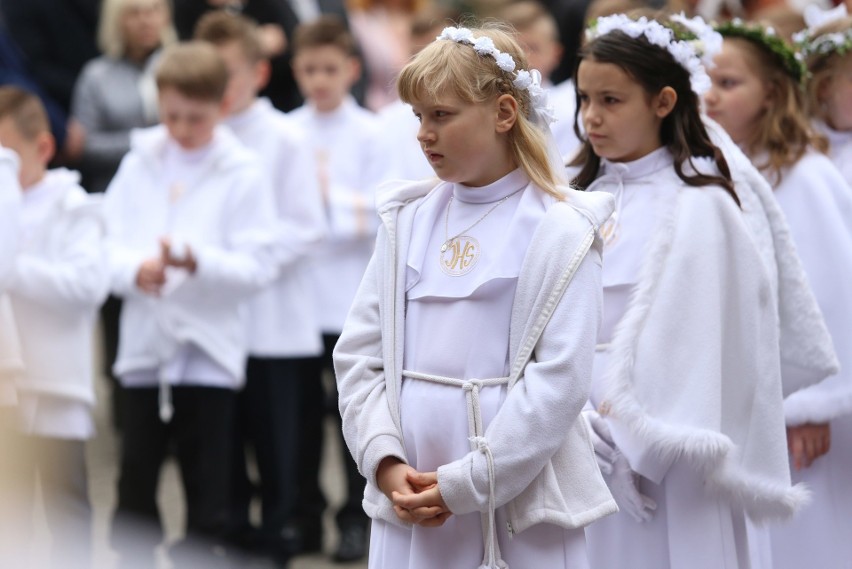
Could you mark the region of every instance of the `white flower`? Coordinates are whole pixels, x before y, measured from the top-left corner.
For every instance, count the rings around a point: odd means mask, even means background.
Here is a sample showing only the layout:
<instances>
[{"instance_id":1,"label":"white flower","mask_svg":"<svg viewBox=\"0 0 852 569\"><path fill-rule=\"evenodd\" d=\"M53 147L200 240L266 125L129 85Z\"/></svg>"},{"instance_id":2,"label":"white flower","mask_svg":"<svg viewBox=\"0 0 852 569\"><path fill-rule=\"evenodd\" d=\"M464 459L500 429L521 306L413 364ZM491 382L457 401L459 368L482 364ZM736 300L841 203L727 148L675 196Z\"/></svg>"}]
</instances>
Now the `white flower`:
<instances>
[{"instance_id":1,"label":"white flower","mask_svg":"<svg viewBox=\"0 0 852 569\"><path fill-rule=\"evenodd\" d=\"M516 64L513 58L507 53L498 52L495 56L496 61L498 66L502 70L506 72L511 72L515 70Z\"/></svg>"},{"instance_id":2,"label":"white flower","mask_svg":"<svg viewBox=\"0 0 852 569\"><path fill-rule=\"evenodd\" d=\"M446 27L436 39L453 41L459 43L472 43L472 32L467 28Z\"/></svg>"},{"instance_id":3,"label":"white flower","mask_svg":"<svg viewBox=\"0 0 852 569\"><path fill-rule=\"evenodd\" d=\"M496 49L492 39L486 36L482 36L473 40L473 46L475 51L481 55L495 55L500 52Z\"/></svg>"},{"instance_id":4,"label":"white flower","mask_svg":"<svg viewBox=\"0 0 852 569\"><path fill-rule=\"evenodd\" d=\"M529 71L525 70L519 70L516 77L512 83L519 89L524 90L528 88L532 83L533 79Z\"/></svg>"},{"instance_id":5,"label":"white flower","mask_svg":"<svg viewBox=\"0 0 852 569\"><path fill-rule=\"evenodd\" d=\"M846 5L842 3L834 8L829 10L823 10L818 4L814 3L807 6L803 14L807 27L812 30L834 21L842 19L848 15Z\"/></svg>"}]
</instances>

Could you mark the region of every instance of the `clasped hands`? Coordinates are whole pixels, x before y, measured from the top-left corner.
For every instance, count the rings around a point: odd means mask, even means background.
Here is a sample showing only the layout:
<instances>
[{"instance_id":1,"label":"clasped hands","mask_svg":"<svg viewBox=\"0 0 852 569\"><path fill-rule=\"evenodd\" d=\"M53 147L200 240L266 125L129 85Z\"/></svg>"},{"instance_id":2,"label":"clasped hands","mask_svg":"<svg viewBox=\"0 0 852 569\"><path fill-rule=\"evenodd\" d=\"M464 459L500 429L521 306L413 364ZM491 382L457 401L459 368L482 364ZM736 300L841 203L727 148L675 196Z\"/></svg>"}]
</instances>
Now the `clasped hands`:
<instances>
[{"instance_id":1,"label":"clasped hands","mask_svg":"<svg viewBox=\"0 0 852 569\"><path fill-rule=\"evenodd\" d=\"M395 513L402 521L426 527L439 527L452 515L442 497L438 487L437 472L420 472L396 458L387 456L380 464L376 473L378 487L392 502Z\"/></svg>"},{"instance_id":2,"label":"clasped hands","mask_svg":"<svg viewBox=\"0 0 852 569\"><path fill-rule=\"evenodd\" d=\"M169 238L163 236L160 240L160 256L147 259L141 263L137 272L135 281L138 288L143 292L158 297L166 281L166 269L170 267L186 269L191 275L197 270L197 263L195 255L187 244L182 251L175 251Z\"/></svg>"}]
</instances>

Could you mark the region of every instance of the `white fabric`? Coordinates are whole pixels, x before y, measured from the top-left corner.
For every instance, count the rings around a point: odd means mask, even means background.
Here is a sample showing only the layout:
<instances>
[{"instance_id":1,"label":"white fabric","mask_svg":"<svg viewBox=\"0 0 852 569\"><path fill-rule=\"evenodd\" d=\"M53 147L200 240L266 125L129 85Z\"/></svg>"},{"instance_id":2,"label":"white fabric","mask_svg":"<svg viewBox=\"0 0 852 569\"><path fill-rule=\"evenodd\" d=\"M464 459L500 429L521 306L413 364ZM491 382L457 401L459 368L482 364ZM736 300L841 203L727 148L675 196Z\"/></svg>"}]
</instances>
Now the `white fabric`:
<instances>
[{"instance_id":1,"label":"white fabric","mask_svg":"<svg viewBox=\"0 0 852 569\"><path fill-rule=\"evenodd\" d=\"M78 185L79 176L76 172L60 169L48 171L43 179L24 193L21 214L23 238L8 290L22 351L25 369L17 385L20 396L18 427L27 434L80 439L90 438L94 431L91 410L95 402L93 383L92 338L98 309L108 293L109 275L102 239L104 230L100 199L90 196Z\"/></svg>"},{"instance_id":2,"label":"white fabric","mask_svg":"<svg viewBox=\"0 0 852 569\"><path fill-rule=\"evenodd\" d=\"M420 124L409 104L396 100L382 109L378 116L381 124L381 142L384 148L382 155L384 159L382 176L383 180L401 179L412 180L435 178L435 174L424 154L417 137Z\"/></svg>"},{"instance_id":3,"label":"white fabric","mask_svg":"<svg viewBox=\"0 0 852 569\"><path fill-rule=\"evenodd\" d=\"M786 457L776 314L770 281L734 200L718 187L690 188L676 176L669 153L667 168L656 153L617 169L609 168L589 190L613 191L623 186L620 236L614 247L622 247L632 239L638 241L610 259L605 250L604 281L620 286L635 279L631 298L614 330L602 330L600 338L609 341L609 349L596 357L593 402L609 420L614 439L635 470L646 477L639 489L658 503L653 521L640 525L621 514L587 528L593 567L625 567L653 569L707 567L747 567L749 553L743 511L755 519L789 516L798 509L807 496L802 488L791 488ZM631 206L630 191L647 193L664 211L659 214ZM649 236L644 223L630 224L631 213L659 220ZM653 199L664 187L669 187L670 199ZM642 263L636 271L635 253L641 252ZM615 298L623 307L623 290ZM689 551L708 551L704 557Z\"/></svg>"},{"instance_id":4,"label":"white fabric","mask_svg":"<svg viewBox=\"0 0 852 569\"><path fill-rule=\"evenodd\" d=\"M410 380L409 372L404 372L400 401L401 425L409 464L421 471L433 471L471 452L471 437L482 436L504 401L509 368L509 332L512 303L523 258L533 233L545 213L526 176L519 170L484 188L468 188L456 184L427 195L415 216L407 258L407 296L405 328L404 369L433 375L472 379L504 377L503 385L484 386L472 391L419 378ZM372 549L382 561L374 567L431 567L472 568L482 561L484 523L490 518L477 512L456 516L439 529L413 527L408 534L386 530L387 522L375 521ZM515 567L573 567L586 565L585 548L577 530L567 531L538 526L509 541L505 528L499 548L504 557L513 555L517 541L539 544L534 557L526 557ZM449 276L438 267L438 253L444 240L444 219L450 194L455 196L451 213L454 226L467 227L499 200L522 188L526 191L508 200L468 233L478 239L484 255L470 273L460 277ZM479 411L468 409L468 400L476 392ZM470 421L480 415L477 432L471 433ZM433 419L439 409L444 419L438 423ZM507 259L505 263L492 262Z\"/></svg>"},{"instance_id":5,"label":"white fabric","mask_svg":"<svg viewBox=\"0 0 852 569\"><path fill-rule=\"evenodd\" d=\"M649 445L616 421L609 422L617 448L628 458L632 469L639 472L637 492L654 501L655 506L648 521L640 523L624 512L595 523L586 529L591 564L594 569L646 568L650 569L687 568L725 569L747 567L747 541L742 511L722 498L706 493L703 478L688 466L685 460L675 461L673 456L659 456L649 450ZM672 159L667 149L661 148L632 163L614 163L602 161L601 174L590 189L612 193L616 198L615 227L611 228L613 239L604 249L604 321L598 338L600 344L611 344L629 305L630 294L639 283L646 254L655 235L665 223L677 201L682 184L672 180ZM610 356L609 350L598 350L595 360L592 401L597 407L605 400L608 386L605 378Z\"/></svg>"},{"instance_id":6,"label":"white fabric","mask_svg":"<svg viewBox=\"0 0 852 569\"><path fill-rule=\"evenodd\" d=\"M787 218L794 241L831 334L840 363L840 373L788 396L785 402L788 424L819 423L830 421L831 447L827 455L820 458L809 468L793 473L794 480L805 482L813 492L813 500L802 512L787 524L771 528L773 564L778 569L791 569L808 566L829 569L848 568L852 557L852 542L848 538L852 533L852 479L848 475L852 466L852 336L849 324L852 319L852 291L847 284L852 278L852 192L827 156L811 151L786 171L774 192Z\"/></svg>"},{"instance_id":7,"label":"white fabric","mask_svg":"<svg viewBox=\"0 0 852 569\"><path fill-rule=\"evenodd\" d=\"M554 136L560 155L569 162L580 148L581 144L574 131L576 104L576 92L574 83L571 78L549 89L549 100L554 110L557 121L551 125L551 130Z\"/></svg>"},{"instance_id":8,"label":"white fabric","mask_svg":"<svg viewBox=\"0 0 852 569\"><path fill-rule=\"evenodd\" d=\"M311 275L308 267L311 251L326 234L327 228L311 150L307 143L307 134L283 113L274 109L268 99L259 99L240 115L230 117L225 124L233 130L239 140L260 157L265 177L270 180L276 202L278 223L278 278L249 301L246 313L249 353L259 357L306 357L318 355L322 350L317 309L311 301Z\"/></svg>"},{"instance_id":9,"label":"white fabric","mask_svg":"<svg viewBox=\"0 0 852 569\"><path fill-rule=\"evenodd\" d=\"M327 113L321 113L309 104L292 111L289 115L307 134L309 146L312 150L330 231L328 239L318 245L311 254L312 289L321 330L326 333L339 333L370 258L379 221L376 215L374 189L382 179L381 135L377 116L360 107L350 96L339 108Z\"/></svg>"},{"instance_id":10,"label":"white fabric","mask_svg":"<svg viewBox=\"0 0 852 569\"><path fill-rule=\"evenodd\" d=\"M17 249L20 236L19 217L21 194L18 178L19 161L16 152L0 147L0 407L12 405L16 403L16 395L13 383L17 374L22 368L21 354L18 346L17 335L5 291Z\"/></svg>"},{"instance_id":11,"label":"white fabric","mask_svg":"<svg viewBox=\"0 0 852 569\"><path fill-rule=\"evenodd\" d=\"M817 122L815 125L819 131L827 137L830 144L829 155L836 166L841 172L848 185L852 186L852 131L837 131L827 126L825 123Z\"/></svg>"},{"instance_id":12,"label":"white fabric","mask_svg":"<svg viewBox=\"0 0 852 569\"><path fill-rule=\"evenodd\" d=\"M559 203L535 190L546 213L531 240L530 253L524 258L511 311L508 395L484 434L495 463L495 504L506 511L506 529L516 537L532 526L544 523L576 529L614 511L614 504L599 473L584 422L576 420L588 394L586 383L600 307L591 300L600 287L598 259L600 241L595 239L596 228L611 213L612 201L566 189L568 203ZM404 347L406 258L398 258L397 251L408 252L414 216L434 182L388 184L380 195L379 211L383 222L374 254L334 354L345 438L362 474L368 479L363 508L373 518L400 525L388 499L376 488L375 471L380 461L389 455L407 460L400 414L400 396ZM489 502L488 461L479 449L438 468L439 485L445 501L457 516L486 510ZM434 191L440 195L449 188L441 183Z\"/></svg>"},{"instance_id":13,"label":"white fabric","mask_svg":"<svg viewBox=\"0 0 852 569\"><path fill-rule=\"evenodd\" d=\"M120 377L136 371L160 370L178 356L182 347L191 344L228 373L216 387L238 388L243 383L246 340L241 313L244 300L270 282L275 276L274 240L275 236L274 203L257 162L227 130L217 129L209 151L195 170L196 178L177 193L163 181L162 172L169 138L164 126L134 132L132 151L125 157L107 192L105 202L113 292L124 297L121 321L122 332L115 372ZM141 261L159 255L159 239L163 236L188 244L197 258L197 270L192 276L181 270L169 271L164 289L158 298L142 293L135 285L135 278ZM151 385L149 376L143 384Z\"/></svg>"},{"instance_id":14,"label":"white fabric","mask_svg":"<svg viewBox=\"0 0 852 569\"><path fill-rule=\"evenodd\" d=\"M778 307L782 379L782 387L785 397L837 373L839 365L825 321L809 284L807 276L797 253L787 221L770 185L720 125L705 116L703 121L712 140L722 151L728 164L748 227L768 272Z\"/></svg>"}]
</instances>

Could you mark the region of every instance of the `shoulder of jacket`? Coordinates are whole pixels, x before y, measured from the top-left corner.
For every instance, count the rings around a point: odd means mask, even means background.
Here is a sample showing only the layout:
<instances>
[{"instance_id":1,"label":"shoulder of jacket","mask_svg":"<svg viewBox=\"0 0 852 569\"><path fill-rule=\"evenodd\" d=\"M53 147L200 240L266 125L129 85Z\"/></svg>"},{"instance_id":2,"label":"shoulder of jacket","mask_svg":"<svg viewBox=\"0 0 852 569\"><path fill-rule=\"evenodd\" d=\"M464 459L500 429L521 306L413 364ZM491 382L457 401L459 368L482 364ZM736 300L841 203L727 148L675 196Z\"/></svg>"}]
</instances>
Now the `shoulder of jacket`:
<instances>
[{"instance_id":1,"label":"shoulder of jacket","mask_svg":"<svg viewBox=\"0 0 852 569\"><path fill-rule=\"evenodd\" d=\"M425 197L429 192L443 182L436 178L431 179L414 181L408 180L389 180L382 183L376 188L376 201L377 209L380 214L396 208L402 207L419 198Z\"/></svg>"},{"instance_id":2,"label":"shoulder of jacket","mask_svg":"<svg viewBox=\"0 0 852 569\"><path fill-rule=\"evenodd\" d=\"M545 218L575 216L578 212L592 226L596 229L608 220L615 208L614 198L610 194L603 192L586 192L565 186L560 188L565 200L556 203L548 209L548 213Z\"/></svg>"}]
</instances>

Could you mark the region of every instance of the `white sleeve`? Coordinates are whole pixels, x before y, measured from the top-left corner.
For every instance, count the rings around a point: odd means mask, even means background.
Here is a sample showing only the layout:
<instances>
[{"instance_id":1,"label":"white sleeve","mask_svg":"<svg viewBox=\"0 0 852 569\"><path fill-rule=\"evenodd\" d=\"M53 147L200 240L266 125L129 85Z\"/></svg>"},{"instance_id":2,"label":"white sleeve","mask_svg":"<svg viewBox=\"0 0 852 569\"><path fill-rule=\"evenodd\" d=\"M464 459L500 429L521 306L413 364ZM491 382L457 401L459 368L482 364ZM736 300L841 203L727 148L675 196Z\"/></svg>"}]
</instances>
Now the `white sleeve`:
<instances>
[{"instance_id":1,"label":"white sleeve","mask_svg":"<svg viewBox=\"0 0 852 569\"><path fill-rule=\"evenodd\" d=\"M383 260L374 255L370 262L334 351L334 363L339 395L339 407L342 419L344 437L361 474L371 483L376 484L376 471L382 459L392 456L407 463L402 438L391 413L387 396L382 343L382 316L379 306L379 293L380 285L377 264ZM375 250L382 250L379 242Z\"/></svg>"},{"instance_id":2,"label":"white sleeve","mask_svg":"<svg viewBox=\"0 0 852 569\"><path fill-rule=\"evenodd\" d=\"M133 187L132 161L136 159L130 154L123 159L119 168L106 190L103 206L103 213L106 229L106 248L110 279L110 291L119 296L144 295L136 286L136 276L142 262L151 255L126 245L125 226L124 221L130 216L139 214L130 210L125 194Z\"/></svg>"},{"instance_id":3,"label":"white sleeve","mask_svg":"<svg viewBox=\"0 0 852 569\"><path fill-rule=\"evenodd\" d=\"M110 285L105 251L102 243L103 227L101 218L95 204L82 205L87 211L69 212L75 218L66 225L62 240L64 248L60 258L50 259L32 254L20 254L16 261L9 290L18 296L36 301L45 305L91 307L98 307L105 299Z\"/></svg>"},{"instance_id":4,"label":"white sleeve","mask_svg":"<svg viewBox=\"0 0 852 569\"><path fill-rule=\"evenodd\" d=\"M195 247L190 243L197 260L197 268L194 278L199 285L215 290L216 294L243 296L252 294L270 283L277 275L275 255L275 207L268 183L263 180L259 171L255 170L251 174L241 177L239 186L231 193L226 209L228 215L225 221L223 246L202 245Z\"/></svg>"},{"instance_id":5,"label":"white sleeve","mask_svg":"<svg viewBox=\"0 0 852 569\"><path fill-rule=\"evenodd\" d=\"M288 151L288 156L279 160L280 175L277 179L279 187L273 188L279 204L278 239L276 255L279 268L285 268L293 264L311 252L315 244L327 236L328 228L313 161L313 153L307 144L298 144Z\"/></svg>"}]
</instances>

